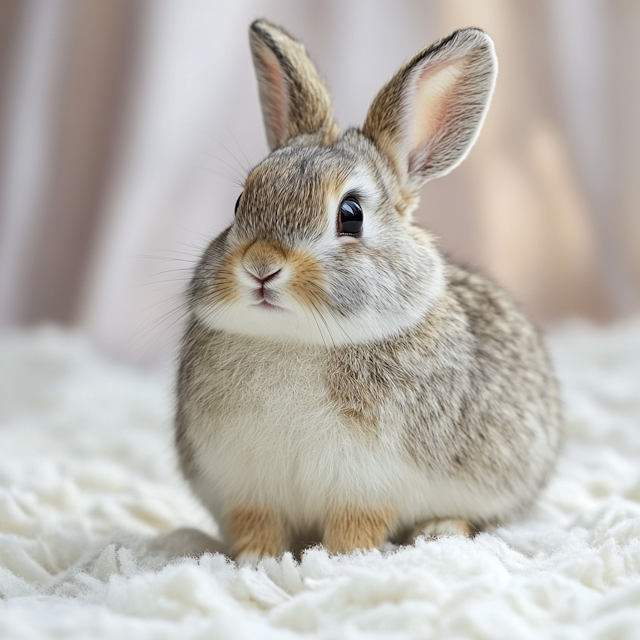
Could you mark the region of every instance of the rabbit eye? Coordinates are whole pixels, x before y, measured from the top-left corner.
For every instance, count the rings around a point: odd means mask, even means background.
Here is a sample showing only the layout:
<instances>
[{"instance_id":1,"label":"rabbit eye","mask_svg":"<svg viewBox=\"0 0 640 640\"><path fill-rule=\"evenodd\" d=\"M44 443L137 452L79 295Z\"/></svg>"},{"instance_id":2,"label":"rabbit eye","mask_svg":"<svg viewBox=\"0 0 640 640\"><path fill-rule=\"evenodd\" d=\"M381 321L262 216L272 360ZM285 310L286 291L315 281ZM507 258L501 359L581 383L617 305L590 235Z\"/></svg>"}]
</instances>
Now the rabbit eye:
<instances>
[{"instance_id":1,"label":"rabbit eye","mask_svg":"<svg viewBox=\"0 0 640 640\"><path fill-rule=\"evenodd\" d=\"M363 225L363 211L357 199L353 196L347 196L342 202L339 207L338 226L338 232L343 235L357 236L361 233Z\"/></svg>"},{"instance_id":2,"label":"rabbit eye","mask_svg":"<svg viewBox=\"0 0 640 640\"><path fill-rule=\"evenodd\" d=\"M237 211L239 207L242 195L241 193L237 200L235 204L234 213L237 213Z\"/></svg>"}]
</instances>

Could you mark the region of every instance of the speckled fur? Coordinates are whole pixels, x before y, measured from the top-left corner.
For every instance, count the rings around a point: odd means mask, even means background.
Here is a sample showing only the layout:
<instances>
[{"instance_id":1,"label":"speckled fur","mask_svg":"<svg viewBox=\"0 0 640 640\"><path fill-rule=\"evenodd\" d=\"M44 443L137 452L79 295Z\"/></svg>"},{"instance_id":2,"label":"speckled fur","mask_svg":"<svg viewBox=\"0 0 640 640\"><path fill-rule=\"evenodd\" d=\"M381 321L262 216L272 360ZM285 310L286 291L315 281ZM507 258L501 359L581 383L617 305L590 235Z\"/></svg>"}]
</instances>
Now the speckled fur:
<instances>
[{"instance_id":1,"label":"speckled fur","mask_svg":"<svg viewBox=\"0 0 640 640\"><path fill-rule=\"evenodd\" d=\"M251 41L271 154L249 173L234 223L209 245L198 265L189 291L193 314L183 342L179 374L176 442L183 470L195 492L219 522L223 536L242 560L295 548L303 540L319 540L337 552L408 539L421 530L428 536L457 531L464 534L514 517L534 501L553 470L561 436L561 420L556 384L538 333L506 293L487 278L443 259L429 234L411 224L420 184L451 169L463 159L477 136L493 89L496 64L490 39L479 30L462 30L426 49L405 65L374 101L362 131L353 128L338 137L327 91L299 43L277 28L261 20L251 27ZM344 194L357 194L366 216L361 238L342 237L337 231L337 211Z\"/></svg>"}]
</instances>

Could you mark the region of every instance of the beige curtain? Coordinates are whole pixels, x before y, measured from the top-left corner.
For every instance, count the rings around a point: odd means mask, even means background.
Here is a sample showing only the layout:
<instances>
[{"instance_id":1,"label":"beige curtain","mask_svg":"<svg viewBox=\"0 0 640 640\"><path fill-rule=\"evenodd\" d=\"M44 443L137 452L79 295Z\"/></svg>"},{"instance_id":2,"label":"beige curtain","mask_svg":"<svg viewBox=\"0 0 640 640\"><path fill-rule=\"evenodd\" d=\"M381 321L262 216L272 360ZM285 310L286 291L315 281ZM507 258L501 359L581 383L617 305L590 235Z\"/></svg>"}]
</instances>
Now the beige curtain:
<instances>
[{"instance_id":1,"label":"beige curtain","mask_svg":"<svg viewBox=\"0 0 640 640\"><path fill-rule=\"evenodd\" d=\"M360 124L374 95L404 59L432 41L461 26L480 26L494 38L500 64L498 85L485 127L471 156L453 174L425 186L418 221L438 233L443 251L488 273L508 288L543 325L577 314L604 321L637 312L640 304L640 79L640 3L633 0L459 0L405 1L187 0L1 0L0 5L0 322L23 325L47 320L77 325L105 350L135 362L153 362L171 352L181 328L181 296L192 265L205 243L229 223L244 174L267 153L247 40L247 25L257 16L269 17L303 40L334 93L337 118L343 126Z\"/></svg>"}]
</instances>

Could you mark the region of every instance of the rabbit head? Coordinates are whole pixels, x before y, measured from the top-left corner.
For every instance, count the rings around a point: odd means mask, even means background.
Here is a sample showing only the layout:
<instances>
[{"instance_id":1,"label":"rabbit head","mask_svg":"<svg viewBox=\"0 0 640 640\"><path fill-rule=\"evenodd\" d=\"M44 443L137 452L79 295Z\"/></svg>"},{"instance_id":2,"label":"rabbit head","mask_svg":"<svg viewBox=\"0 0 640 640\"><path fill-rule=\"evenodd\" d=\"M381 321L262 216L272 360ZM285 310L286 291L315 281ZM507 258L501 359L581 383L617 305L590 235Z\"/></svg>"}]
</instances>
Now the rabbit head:
<instances>
[{"instance_id":1,"label":"rabbit head","mask_svg":"<svg viewBox=\"0 0 640 640\"><path fill-rule=\"evenodd\" d=\"M214 329L278 340L334 346L375 341L406 331L426 316L445 288L445 265L430 236L412 224L411 215L418 202L419 189L425 181L447 173L463 160L477 137L493 91L497 67L492 42L480 29L462 29L422 51L406 64L377 95L361 129L352 128L340 135L325 85L300 44L282 30L262 20L251 24L250 37L270 155L249 173L231 225L209 245L196 270L190 289L190 302L199 321Z\"/></svg>"}]
</instances>

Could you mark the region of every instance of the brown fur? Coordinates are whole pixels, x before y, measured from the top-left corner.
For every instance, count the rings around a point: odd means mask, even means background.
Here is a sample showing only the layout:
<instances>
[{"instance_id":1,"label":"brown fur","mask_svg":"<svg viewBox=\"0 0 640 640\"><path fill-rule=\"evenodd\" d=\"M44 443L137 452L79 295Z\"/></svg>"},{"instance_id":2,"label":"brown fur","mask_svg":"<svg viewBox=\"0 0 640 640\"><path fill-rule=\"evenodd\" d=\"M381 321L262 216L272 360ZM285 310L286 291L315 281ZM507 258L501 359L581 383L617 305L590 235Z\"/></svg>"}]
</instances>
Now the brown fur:
<instances>
[{"instance_id":1,"label":"brown fur","mask_svg":"<svg viewBox=\"0 0 640 640\"><path fill-rule=\"evenodd\" d=\"M395 518L394 512L390 509L362 510L355 507L346 507L330 514L327 519L322 543L333 553L346 553L359 549L364 549L380 547L387 537Z\"/></svg>"},{"instance_id":2,"label":"brown fur","mask_svg":"<svg viewBox=\"0 0 640 640\"><path fill-rule=\"evenodd\" d=\"M276 514L260 508L252 507L235 507L230 509L229 520L229 528L233 541L233 550L235 555L247 554L276 556L280 554L284 548L284 530L281 520Z\"/></svg>"},{"instance_id":3,"label":"brown fur","mask_svg":"<svg viewBox=\"0 0 640 640\"><path fill-rule=\"evenodd\" d=\"M257 240L252 243L246 249L242 258L242 263L249 272L259 277L263 277L277 269L281 269L285 262L286 258L283 249L273 242L269 242L262 240Z\"/></svg>"},{"instance_id":4,"label":"brown fur","mask_svg":"<svg viewBox=\"0 0 640 640\"><path fill-rule=\"evenodd\" d=\"M289 250L277 242L259 240L254 242L244 243L236 247L227 254L222 261L211 294L212 298L224 302L235 302L240 295L237 285L235 271L241 264L248 273L260 278L286 266L293 270L289 283L288 290L296 300L305 307L316 308L327 303L324 287L326 280L324 270L318 261L309 253L299 250Z\"/></svg>"},{"instance_id":5,"label":"brown fur","mask_svg":"<svg viewBox=\"0 0 640 640\"><path fill-rule=\"evenodd\" d=\"M345 417L368 437L376 437L378 433L378 423L380 416L381 387L384 383L384 372L379 371L375 361L358 358L359 353L355 353L350 349L341 349L336 353L337 357L332 358L331 364L328 369L327 382L330 397L340 408L341 413Z\"/></svg>"},{"instance_id":6,"label":"brown fur","mask_svg":"<svg viewBox=\"0 0 640 640\"><path fill-rule=\"evenodd\" d=\"M294 277L292 278L288 288L294 298L304 306L311 308L315 308L326 305L327 301L325 290L326 278L322 266L314 257L303 251L295 251L291 253L288 263L293 271Z\"/></svg>"}]
</instances>

